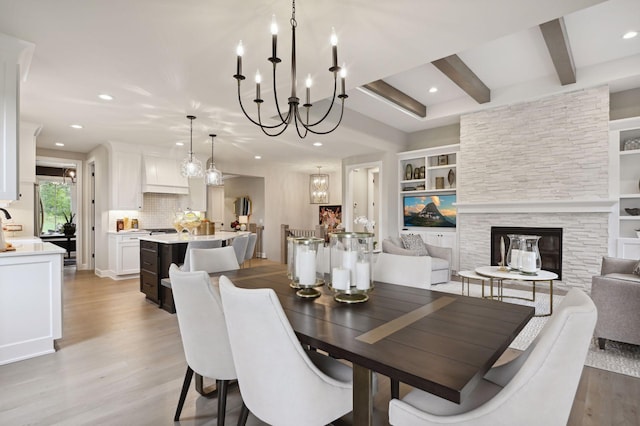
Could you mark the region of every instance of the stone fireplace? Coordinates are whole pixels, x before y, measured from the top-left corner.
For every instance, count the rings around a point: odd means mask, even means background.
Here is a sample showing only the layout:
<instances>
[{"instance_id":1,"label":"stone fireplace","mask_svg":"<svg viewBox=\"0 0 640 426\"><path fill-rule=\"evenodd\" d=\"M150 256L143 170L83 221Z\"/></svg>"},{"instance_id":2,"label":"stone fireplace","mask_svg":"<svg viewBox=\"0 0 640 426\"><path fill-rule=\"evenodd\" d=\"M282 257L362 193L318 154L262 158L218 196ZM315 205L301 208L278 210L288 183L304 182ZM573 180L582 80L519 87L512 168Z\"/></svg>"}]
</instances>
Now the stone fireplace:
<instances>
[{"instance_id":1,"label":"stone fireplace","mask_svg":"<svg viewBox=\"0 0 640 426\"><path fill-rule=\"evenodd\" d=\"M601 258L608 254L610 245L609 226L615 201L609 197L609 177L618 172L610 167L609 120L609 87L602 86L567 93L529 102L484 110L461 117L461 135L458 165L458 227L461 270L470 270L493 263L491 227L562 228L562 246L560 250L562 281L557 282L560 287L578 287L590 291L591 276L599 274Z\"/></svg>"}]
</instances>

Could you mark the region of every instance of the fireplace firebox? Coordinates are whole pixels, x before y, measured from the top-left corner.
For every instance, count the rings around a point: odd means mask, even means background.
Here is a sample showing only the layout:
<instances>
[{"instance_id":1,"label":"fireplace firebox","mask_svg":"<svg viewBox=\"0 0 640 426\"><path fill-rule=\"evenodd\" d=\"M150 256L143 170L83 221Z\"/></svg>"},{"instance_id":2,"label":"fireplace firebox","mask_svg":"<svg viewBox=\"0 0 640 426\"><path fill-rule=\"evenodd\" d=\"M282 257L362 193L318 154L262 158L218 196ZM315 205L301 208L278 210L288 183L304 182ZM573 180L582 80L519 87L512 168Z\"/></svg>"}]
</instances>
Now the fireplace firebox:
<instances>
[{"instance_id":1,"label":"fireplace firebox","mask_svg":"<svg viewBox=\"0 0 640 426\"><path fill-rule=\"evenodd\" d=\"M541 237L538 243L539 250L542 262L542 269L556 273L558 276L558 280L562 280L562 228L526 227L491 227L491 265L495 266L499 264L500 260L500 239L504 236L505 248L505 255L508 251L510 241L507 235L513 234L530 235L536 235Z\"/></svg>"}]
</instances>

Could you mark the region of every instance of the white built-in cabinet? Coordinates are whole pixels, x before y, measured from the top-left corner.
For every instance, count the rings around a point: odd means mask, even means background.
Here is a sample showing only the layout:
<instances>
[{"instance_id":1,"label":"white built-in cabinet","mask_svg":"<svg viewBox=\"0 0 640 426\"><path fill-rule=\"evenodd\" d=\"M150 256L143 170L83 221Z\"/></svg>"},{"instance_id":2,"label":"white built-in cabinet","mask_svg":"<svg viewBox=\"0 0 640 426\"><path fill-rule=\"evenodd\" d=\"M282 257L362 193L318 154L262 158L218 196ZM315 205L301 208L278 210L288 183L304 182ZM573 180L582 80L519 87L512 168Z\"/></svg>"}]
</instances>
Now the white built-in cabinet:
<instances>
[{"instance_id":1,"label":"white built-in cabinet","mask_svg":"<svg viewBox=\"0 0 640 426\"><path fill-rule=\"evenodd\" d=\"M611 121L610 126L610 133L611 143L618 157L619 165L619 172L617 184L618 188L617 243L617 256L622 258L635 259L640 258L640 236L636 233L640 232L640 215L632 215L626 209L640 209L640 117Z\"/></svg>"},{"instance_id":2,"label":"white built-in cabinet","mask_svg":"<svg viewBox=\"0 0 640 426\"><path fill-rule=\"evenodd\" d=\"M130 231L132 232L109 233L109 271L108 276L114 279L127 279L140 273L140 236L149 235L149 232L142 232Z\"/></svg>"},{"instance_id":3,"label":"white built-in cabinet","mask_svg":"<svg viewBox=\"0 0 640 426\"><path fill-rule=\"evenodd\" d=\"M111 210L141 210L143 206L142 187L141 175L142 167L142 157L140 153L112 149L110 161L111 165Z\"/></svg>"},{"instance_id":4,"label":"white built-in cabinet","mask_svg":"<svg viewBox=\"0 0 640 426\"><path fill-rule=\"evenodd\" d=\"M401 235L411 233L420 235L426 243L438 246L451 248L453 253L452 270L459 271L458 236L456 227L420 226L405 220L405 197L417 197L424 198L425 205L433 201L433 197L446 196L450 200L456 196L457 176L457 168L459 152L459 144L438 147L398 153L398 209L399 227Z\"/></svg>"},{"instance_id":5,"label":"white built-in cabinet","mask_svg":"<svg viewBox=\"0 0 640 426\"><path fill-rule=\"evenodd\" d=\"M19 157L20 83L25 79L30 63L34 48L33 44L0 33L0 206L19 199Z\"/></svg>"}]
</instances>

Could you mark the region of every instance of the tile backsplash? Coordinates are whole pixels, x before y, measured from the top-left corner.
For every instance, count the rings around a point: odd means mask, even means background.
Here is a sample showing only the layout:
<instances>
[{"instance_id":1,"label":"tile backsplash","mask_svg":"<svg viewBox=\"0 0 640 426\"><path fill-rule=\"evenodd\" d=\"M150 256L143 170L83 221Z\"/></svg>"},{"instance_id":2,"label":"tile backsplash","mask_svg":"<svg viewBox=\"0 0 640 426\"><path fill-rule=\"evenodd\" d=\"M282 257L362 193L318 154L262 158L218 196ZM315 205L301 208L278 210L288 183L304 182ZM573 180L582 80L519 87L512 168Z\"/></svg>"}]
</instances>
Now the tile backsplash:
<instances>
[{"instance_id":1,"label":"tile backsplash","mask_svg":"<svg viewBox=\"0 0 640 426\"><path fill-rule=\"evenodd\" d=\"M187 202L186 196L175 194L143 193L143 209L139 211L133 211L111 210L109 213L109 230L116 231L116 223L117 219L126 217L139 219L139 229L160 228L172 228L172 217L173 213L184 208Z\"/></svg>"}]
</instances>

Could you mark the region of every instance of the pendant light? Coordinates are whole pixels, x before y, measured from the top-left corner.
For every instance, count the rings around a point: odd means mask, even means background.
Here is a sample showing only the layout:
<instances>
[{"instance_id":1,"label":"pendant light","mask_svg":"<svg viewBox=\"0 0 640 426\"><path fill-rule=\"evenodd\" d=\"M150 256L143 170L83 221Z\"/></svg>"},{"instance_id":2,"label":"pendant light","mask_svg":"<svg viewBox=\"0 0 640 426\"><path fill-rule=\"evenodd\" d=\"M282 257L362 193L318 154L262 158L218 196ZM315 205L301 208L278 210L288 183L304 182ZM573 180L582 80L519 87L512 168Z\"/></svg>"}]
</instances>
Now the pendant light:
<instances>
[{"instance_id":1,"label":"pendant light","mask_svg":"<svg viewBox=\"0 0 640 426\"><path fill-rule=\"evenodd\" d=\"M211 186L223 186L223 177L222 172L218 170L215 166L214 155L214 138L217 136L214 134L208 135L212 138L211 149L211 158L208 162L208 167L205 173L205 181L206 185Z\"/></svg>"},{"instance_id":2,"label":"pendant light","mask_svg":"<svg viewBox=\"0 0 640 426\"><path fill-rule=\"evenodd\" d=\"M193 156L192 136L193 132L193 121L196 117L189 114L186 118L190 120L190 146L189 150L188 155L182 162L181 167L181 175L188 178L203 177L202 163L198 159Z\"/></svg>"},{"instance_id":3,"label":"pendant light","mask_svg":"<svg viewBox=\"0 0 640 426\"><path fill-rule=\"evenodd\" d=\"M329 174L321 174L321 167L317 166L318 170L318 174L310 174L310 183L309 187L310 201L311 204L324 204L328 203L329 199Z\"/></svg>"}]
</instances>

